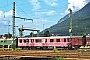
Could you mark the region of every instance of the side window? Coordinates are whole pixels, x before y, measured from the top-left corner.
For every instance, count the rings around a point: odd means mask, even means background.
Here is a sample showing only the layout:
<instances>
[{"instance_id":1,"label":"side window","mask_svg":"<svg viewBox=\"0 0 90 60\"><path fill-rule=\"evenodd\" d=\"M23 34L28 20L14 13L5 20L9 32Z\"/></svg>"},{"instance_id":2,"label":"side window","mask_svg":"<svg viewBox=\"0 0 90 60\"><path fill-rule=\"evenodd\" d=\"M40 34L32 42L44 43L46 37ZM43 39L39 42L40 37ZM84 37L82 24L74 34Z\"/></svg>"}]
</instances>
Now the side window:
<instances>
[{"instance_id":1,"label":"side window","mask_svg":"<svg viewBox=\"0 0 90 60\"><path fill-rule=\"evenodd\" d=\"M1 42L3 42L2 40Z\"/></svg>"},{"instance_id":2,"label":"side window","mask_svg":"<svg viewBox=\"0 0 90 60\"><path fill-rule=\"evenodd\" d=\"M25 39L27 40L25 41L29 43L29 39Z\"/></svg>"},{"instance_id":3,"label":"side window","mask_svg":"<svg viewBox=\"0 0 90 60\"><path fill-rule=\"evenodd\" d=\"M60 42L60 39L56 39L56 42Z\"/></svg>"},{"instance_id":4,"label":"side window","mask_svg":"<svg viewBox=\"0 0 90 60\"><path fill-rule=\"evenodd\" d=\"M8 41L4 40L4 43Z\"/></svg>"},{"instance_id":5,"label":"side window","mask_svg":"<svg viewBox=\"0 0 90 60\"><path fill-rule=\"evenodd\" d=\"M53 42L53 39L50 39L50 42Z\"/></svg>"},{"instance_id":6,"label":"side window","mask_svg":"<svg viewBox=\"0 0 90 60\"><path fill-rule=\"evenodd\" d=\"M26 43L26 39L24 39L24 43Z\"/></svg>"},{"instance_id":7,"label":"side window","mask_svg":"<svg viewBox=\"0 0 90 60\"><path fill-rule=\"evenodd\" d=\"M31 43L34 42L34 39L31 39Z\"/></svg>"},{"instance_id":8,"label":"side window","mask_svg":"<svg viewBox=\"0 0 90 60\"><path fill-rule=\"evenodd\" d=\"M47 39L45 39L45 42L47 42Z\"/></svg>"},{"instance_id":9,"label":"side window","mask_svg":"<svg viewBox=\"0 0 90 60\"><path fill-rule=\"evenodd\" d=\"M38 43L42 42L42 40L40 39L36 39L35 42Z\"/></svg>"},{"instance_id":10,"label":"side window","mask_svg":"<svg viewBox=\"0 0 90 60\"><path fill-rule=\"evenodd\" d=\"M22 39L20 39L19 42L22 43Z\"/></svg>"},{"instance_id":11,"label":"side window","mask_svg":"<svg viewBox=\"0 0 90 60\"><path fill-rule=\"evenodd\" d=\"M67 42L69 42L69 38L67 38Z\"/></svg>"},{"instance_id":12,"label":"side window","mask_svg":"<svg viewBox=\"0 0 90 60\"><path fill-rule=\"evenodd\" d=\"M64 42L66 42L66 38L64 38Z\"/></svg>"}]
</instances>

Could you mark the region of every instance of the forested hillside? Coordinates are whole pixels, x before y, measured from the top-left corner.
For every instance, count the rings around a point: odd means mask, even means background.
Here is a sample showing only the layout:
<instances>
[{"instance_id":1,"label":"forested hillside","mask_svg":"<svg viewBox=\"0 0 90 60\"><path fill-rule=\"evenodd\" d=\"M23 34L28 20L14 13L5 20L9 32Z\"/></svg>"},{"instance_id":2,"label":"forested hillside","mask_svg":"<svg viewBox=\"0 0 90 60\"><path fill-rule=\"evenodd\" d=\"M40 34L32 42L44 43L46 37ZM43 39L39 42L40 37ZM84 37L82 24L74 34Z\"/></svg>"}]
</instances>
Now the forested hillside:
<instances>
[{"instance_id":1,"label":"forested hillside","mask_svg":"<svg viewBox=\"0 0 90 60\"><path fill-rule=\"evenodd\" d=\"M73 19L72 24L73 30L72 31L73 35L77 35L86 34L90 34L90 2L80 10L74 13L72 17L72 21ZM69 14L67 15L58 21L58 23L54 25L49 28L44 30L45 31L47 30L51 33L49 34L54 34L65 35L69 35L69 31L70 21Z\"/></svg>"}]
</instances>

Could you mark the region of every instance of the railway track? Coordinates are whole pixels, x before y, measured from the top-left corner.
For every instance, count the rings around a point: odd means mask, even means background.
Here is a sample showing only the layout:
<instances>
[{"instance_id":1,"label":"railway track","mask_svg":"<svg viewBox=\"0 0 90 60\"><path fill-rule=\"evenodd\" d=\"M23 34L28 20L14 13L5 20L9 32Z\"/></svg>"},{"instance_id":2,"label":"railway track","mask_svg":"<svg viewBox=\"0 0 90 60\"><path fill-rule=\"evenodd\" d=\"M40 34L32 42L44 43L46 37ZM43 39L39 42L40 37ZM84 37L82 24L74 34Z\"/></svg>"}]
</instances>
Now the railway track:
<instances>
[{"instance_id":1,"label":"railway track","mask_svg":"<svg viewBox=\"0 0 90 60\"><path fill-rule=\"evenodd\" d=\"M85 59L83 60L87 59L85 60L90 60L90 50L60 50L56 53L52 50L22 50L20 51L0 51L0 56L1 58L10 57L16 58L27 57L33 57L37 58L48 57L53 57L54 58L59 57L63 57L67 60L76 60Z\"/></svg>"}]
</instances>

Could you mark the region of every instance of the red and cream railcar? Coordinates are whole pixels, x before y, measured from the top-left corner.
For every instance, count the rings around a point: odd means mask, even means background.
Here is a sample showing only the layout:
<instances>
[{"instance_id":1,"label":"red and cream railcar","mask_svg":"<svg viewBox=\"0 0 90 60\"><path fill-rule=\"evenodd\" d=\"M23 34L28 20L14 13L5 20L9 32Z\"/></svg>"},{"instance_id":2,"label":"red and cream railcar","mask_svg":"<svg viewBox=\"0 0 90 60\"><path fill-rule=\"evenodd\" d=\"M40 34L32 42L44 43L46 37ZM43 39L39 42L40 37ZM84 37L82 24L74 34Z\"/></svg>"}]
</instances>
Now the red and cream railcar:
<instances>
[{"instance_id":1,"label":"red and cream railcar","mask_svg":"<svg viewBox=\"0 0 90 60\"><path fill-rule=\"evenodd\" d=\"M71 40L72 44L72 47L77 48L81 47L82 46L90 46L90 36L82 36L84 37L80 36L72 36L72 42Z\"/></svg>"},{"instance_id":2,"label":"red and cream railcar","mask_svg":"<svg viewBox=\"0 0 90 60\"><path fill-rule=\"evenodd\" d=\"M84 45L83 42L83 38L80 36L72 36L72 42L71 40L72 44L72 47L76 48L80 48L79 47Z\"/></svg>"},{"instance_id":3,"label":"red and cream railcar","mask_svg":"<svg viewBox=\"0 0 90 60\"><path fill-rule=\"evenodd\" d=\"M90 46L90 36L87 36L86 41L86 46Z\"/></svg>"},{"instance_id":4,"label":"red and cream railcar","mask_svg":"<svg viewBox=\"0 0 90 60\"><path fill-rule=\"evenodd\" d=\"M27 38L29 37L25 38L27 37L23 38L18 38L18 47L24 48L25 47L30 48L28 49L32 48L30 49L36 48L49 49L50 47L50 49L54 47L54 46L59 47L71 47L70 43L71 44L72 43L68 40L70 40L70 37L68 36L60 36L56 37L31 37Z\"/></svg>"},{"instance_id":5,"label":"red and cream railcar","mask_svg":"<svg viewBox=\"0 0 90 60\"><path fill-rule=\"evenodd\" d=\"M88 37L84 36L83 37L81 36L72 36L70 39L70 36L58 36L54 37L28 37L22 38L18 38L18 47L24 48L25 47L29 48L30 49L38 48L45 49L49 49L50 47L50 49L54 47L54 46L59 47L64 47L62 48L68 47L66 48L72 49L72 47L77 48L79 48L81 46L90 46L90 36L86 36Z\"/></svg>"}]
</instances>

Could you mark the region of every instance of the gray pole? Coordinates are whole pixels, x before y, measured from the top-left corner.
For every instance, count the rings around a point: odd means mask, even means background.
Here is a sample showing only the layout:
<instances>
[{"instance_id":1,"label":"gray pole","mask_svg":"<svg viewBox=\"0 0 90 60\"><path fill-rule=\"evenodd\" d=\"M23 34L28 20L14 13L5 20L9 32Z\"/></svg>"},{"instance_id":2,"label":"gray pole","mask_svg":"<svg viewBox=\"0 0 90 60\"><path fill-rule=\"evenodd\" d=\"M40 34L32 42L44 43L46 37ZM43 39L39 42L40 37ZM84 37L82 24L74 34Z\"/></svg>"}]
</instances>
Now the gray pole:
<instances>
[{"instance_id":1,"label":"gray pole","mask_svg":"<svg viewBox=\"0 0 90 60\"><path fill-rule=\"evenodd\" d=\"M15 2L13 2L13 12L12 16L13 14L12 19L12 37L14 41L15 33Z\"/></svg>"},{"instance_id":2,"label":"gray pole","mask_svg":"<svg viewBox=\"0 0 90 60\"><path fill-rule=\"evenodd\" d=\"M44 23L43 25L43 36L44 34Z\"/></svg>"},{"instance_id":3,"label":"gray pole","mask_svg":"<svg viewBox=\"0 0 90 60\"><path fill-rule=\"evenodd\" d=\"M72 11L73 10L69 9L70 13L70 30L69 28L70 38L72 35Z\"/></svg>"},{"instance_id":4,"label":"gray pole","mask_svg":"<svg viewBox=\"0 0 90 60\"><path fill-rule=\"evenodd\" d=\"M10 20L8 23L8 39L9 37L9 26Z\"/></svg>"}]
</instances>

